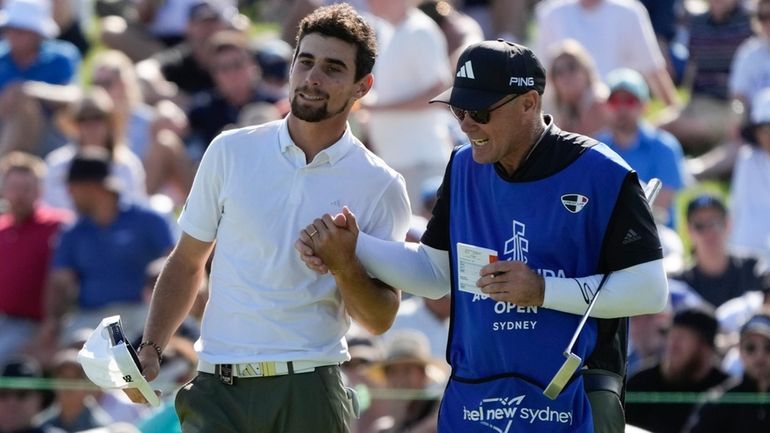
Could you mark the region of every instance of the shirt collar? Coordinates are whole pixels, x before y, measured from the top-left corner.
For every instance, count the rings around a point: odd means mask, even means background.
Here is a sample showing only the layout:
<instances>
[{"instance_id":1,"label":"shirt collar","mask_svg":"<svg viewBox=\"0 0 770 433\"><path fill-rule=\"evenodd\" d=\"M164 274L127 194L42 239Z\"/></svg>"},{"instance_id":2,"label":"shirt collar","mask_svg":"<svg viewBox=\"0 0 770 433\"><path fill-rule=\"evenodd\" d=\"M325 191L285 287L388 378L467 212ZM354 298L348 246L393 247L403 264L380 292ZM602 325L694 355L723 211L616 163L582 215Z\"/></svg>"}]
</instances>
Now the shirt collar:
<instances>
[{"instance_id":1,"label":"shirt collar","mask_svg":"<svg viewBox=\"0 0 770 433\"><path fill-rule=\"evenodd\" d=\"M346 129L342 136L335 143L319 152L310 164L317 163L316 164L328 161L329 165L334 165L340 160L352 149L355 138L352 134L349 123L346 123ZM279 144L281 152L284 153L293 148L300 152L304 153L293 141L288 130L288 115L282 122L279 132Z\"/></svg>"}]
</instances>

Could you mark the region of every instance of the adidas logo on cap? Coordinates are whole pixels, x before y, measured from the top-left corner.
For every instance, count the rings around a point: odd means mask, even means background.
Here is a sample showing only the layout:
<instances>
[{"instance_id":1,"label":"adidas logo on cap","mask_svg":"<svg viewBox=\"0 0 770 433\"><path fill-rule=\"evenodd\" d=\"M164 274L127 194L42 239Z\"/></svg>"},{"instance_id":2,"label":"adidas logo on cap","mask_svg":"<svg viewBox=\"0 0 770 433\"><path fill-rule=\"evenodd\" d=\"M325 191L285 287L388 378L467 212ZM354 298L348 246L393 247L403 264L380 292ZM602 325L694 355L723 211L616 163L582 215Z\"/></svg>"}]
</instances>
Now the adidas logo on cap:
<instances>
[{"instance_id":1,"label":"adidas logo on cap","mask_svg":"<svg viewBox=\"0 0 770 433\"><path fill-rule=\"evenodd\" d=\"M465 63L456 74L457 77L467 78L471 79L475 79L475 77L471 61L469 60L465 62Z\"/></svg>"}]
</instances>

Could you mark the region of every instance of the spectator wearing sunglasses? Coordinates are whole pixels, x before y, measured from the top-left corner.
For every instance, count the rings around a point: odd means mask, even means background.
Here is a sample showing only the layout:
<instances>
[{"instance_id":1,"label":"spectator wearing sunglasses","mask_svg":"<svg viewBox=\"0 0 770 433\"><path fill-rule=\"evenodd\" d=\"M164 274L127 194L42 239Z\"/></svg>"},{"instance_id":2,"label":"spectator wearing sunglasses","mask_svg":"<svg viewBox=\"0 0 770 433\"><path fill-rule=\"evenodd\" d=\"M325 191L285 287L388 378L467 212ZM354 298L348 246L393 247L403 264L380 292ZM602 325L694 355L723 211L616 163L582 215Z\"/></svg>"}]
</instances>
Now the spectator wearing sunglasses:
<instances>
[{"instance_id":1,"label":"spectator wearing sunglasses","mask_svg":"<svg viewBox=\"0 0 770 433\"><path fill-rule=\"evenodd\" d=\"M741 329L739 350L741 361L744 365L744 373L742 378L729 381L719 387L714 397L696 412L690 422L691 428L684 430L689 433L760 433L770 431L770 419L767 415L768 403L758 403L750 397L762 398L770 389L770 310L766 309L751 317ZM730 398L743 397L740 403Z\"/></svg>"},{"instance_id":2,"label":"spectator wearing sunglasses","mask_svg":"<svg viewBox=\"0 0 770 433\"><path fill-rule=\"evenodd\" d=\"M762 290L762 276L766 263L759 258L747 255L738 255L729 251L727 241L730 228L730 222L726 206L716 195L703 194L696 197L689 202L686 209L687 230L693 249L693 262L681 273L672 277L686 283L706 301L716 307L733 298L740 296L749 291Z\"/></svg>"},{"instance_id":3,"label":"spectator wearing sunglasses","mask_svg":"<svg viewBox=\"0 0 770 433\"><path fill-rule=\"evenodd\" d=\"M672 204L676 194L685 184L685 173L683 150L678 140L672 135L645 122L643 117L649 98L649 90L642 75L631 69L616 69L609 74L607 78L610 94L608 99L609 117L609 128L596 138L607 144L616 152L637 172L640 179L646 182L653 178L659 178L663 186L654 206L657 215L661 215L660 221L669 226L673 225L673 213Z\"/></svg>"},{"instance_id":4,"label":"spectator wearing sunglasses","mask_svg":"<svg viewBox=\"0 0 770 433\"><path fill-rule=\"evenodd\" d=\"M319 235L310 239L302 233L297 246L307 264L319 272L341 270L352 253L379 279L414 294L436 299L451 292L452 304L447 355L453 372L443 398L438 424L440 433L480 431L490 425L480 413L503 412L503 396L521 396L526 407L544 407L563 416L532 424L524 417L504 416L491 427L513 431L584 432L623 431L621 399L627 352L627 316L662 311L668 296L658 233L637 175L615 152L593 138L561 131L541 108L546 79L545 69L528 47L497 39L468 46L457 63L454 86L432 100L448 105L471 143L454 150L430 221L419 245L384 241L359 233L354 214L347 210L330 227L315 225ZM585 361L588 371L575 376L554 401L542 393L564 362L563 352L605 274L611 272L573 352Z\"/></svg>"},{"instance_id":5,"label":"spectator wearing sunglasses","mask_svg":"<svg viewBox=\"0 0 770 433\"><path fill-rule=\"evenodd\" d=\"M549 91L545 96L545 109L553 115L554 120L563 130L595 137L597 133L607 127L609 114L607 108L606 100L609 92L599 76L593 57L580 43L572 39L568 39L553 47L549 55L553 59L550 63L548 72L549 84L553 84L553 91Z\"/></svg>"},{"instance_id":6,"label":"spectator wearing sunglasses","mask_svg":"<svg viewBox=\"0 0 770 433\"><path fill-rule=\"evenodd\" d=\"M215 84L214 89L196 94L187 113L190 121L191 136L188 140L188 151L198 159L211 141L223 130L230 129L238 122L239 115L245 107L258 103L266 103L273 104L279 101L276 95L267 94L260 86L260 70L246 36L239 32L229 30L215 33L209 42L211 61L209 68Z\"/></svg>"}]
</instances>

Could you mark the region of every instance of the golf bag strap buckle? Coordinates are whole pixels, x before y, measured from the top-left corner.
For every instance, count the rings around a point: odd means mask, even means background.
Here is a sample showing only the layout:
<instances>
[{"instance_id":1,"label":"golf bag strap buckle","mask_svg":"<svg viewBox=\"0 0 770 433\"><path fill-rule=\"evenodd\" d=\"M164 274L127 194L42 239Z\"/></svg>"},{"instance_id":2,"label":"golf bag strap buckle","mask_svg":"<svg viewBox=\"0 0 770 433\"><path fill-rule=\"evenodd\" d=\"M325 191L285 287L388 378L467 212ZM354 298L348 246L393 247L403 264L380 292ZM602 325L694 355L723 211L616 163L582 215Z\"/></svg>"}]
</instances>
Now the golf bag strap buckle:
<instances>
[{"instance_id":1,"label":"golf bag strap buckle","mask_svg":"<svg viewBox=\"0 0 770 433\"><path fill-rule=\"evenodd\" d=\"M581 371L586 392L599 391L609 391L619 396L621 396L623 385L623 378L619 375L611 371L600 369L586 369Z\"/></svg>"}]
</instances>

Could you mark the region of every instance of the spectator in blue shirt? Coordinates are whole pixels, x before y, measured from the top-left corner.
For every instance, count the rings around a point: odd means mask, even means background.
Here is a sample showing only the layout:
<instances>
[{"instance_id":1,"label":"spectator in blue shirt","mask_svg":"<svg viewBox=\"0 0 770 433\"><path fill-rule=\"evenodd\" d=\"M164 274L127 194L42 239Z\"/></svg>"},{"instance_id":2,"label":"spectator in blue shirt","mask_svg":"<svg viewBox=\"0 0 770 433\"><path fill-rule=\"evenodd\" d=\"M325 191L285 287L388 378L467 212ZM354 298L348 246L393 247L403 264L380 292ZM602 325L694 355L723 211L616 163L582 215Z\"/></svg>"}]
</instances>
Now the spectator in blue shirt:
<instances>
[{"instance_id":1,"label":"spectator in blue shirt","mask_svg":"<svg viewBox=\"0 0 770 433\"><path fill-rule=\"evenodd\" d=\"M42 155L65 141L52 136L53 128L49 121L50 107L58 103L65 102L67 94L56 91L54 86L69 84L74 77L81 59L77 48L69 42L50 39L60 32L52 17L50 0L9 0L0 13L0 26L4 37L0 44L0 156L12 150L26 150Z\"/></svg>"},{"instance_id":2,"label":"spectator in blue shirt","mask_svg":"<svg viewBox=\"0 0 770 433\"><path fill-rule=\"evenodd\" d=\"M46 298L46 316L41 337L54 342L60 331L96 325L106 315L121 314L127 336L132 340L141 333L147 306L142 299L146 268L149 263L169 252L173 242L170 229L165 219L153 211L134 205L122 204L119 199L121 187L120 180L110 173L109 154L105 149L90 147L82 150L73 160L67 177L68 188L79 217L74 226L64 232L55 251ZM63 319L73 302L78 308L65 323Z\"/></svg>"},{"instance_id":3,"label":"spectator in blue shirt","mask_svg":"<svg viewBox=\"0 0 770 433\"><path fill-rule=\"evenodd\" d=\"M608 103L610 115L610 125L608 130L598 136L597 139L607 144L625 160L638 174L639 179L646 182L653 178L658 178L662 181L663 187L655 203L656 212L665 212L666 217L661 219L668 225L672 225L672 204L676 194L685 184L686 175L682 147L674 136L645 122L642 118L649 98L649 91L642 75L632 69L617 69L608 74L607 81L610 92Z\"/></svg>"}]
</instances>

